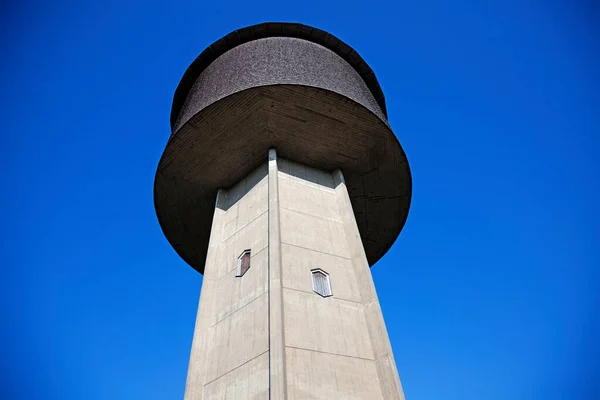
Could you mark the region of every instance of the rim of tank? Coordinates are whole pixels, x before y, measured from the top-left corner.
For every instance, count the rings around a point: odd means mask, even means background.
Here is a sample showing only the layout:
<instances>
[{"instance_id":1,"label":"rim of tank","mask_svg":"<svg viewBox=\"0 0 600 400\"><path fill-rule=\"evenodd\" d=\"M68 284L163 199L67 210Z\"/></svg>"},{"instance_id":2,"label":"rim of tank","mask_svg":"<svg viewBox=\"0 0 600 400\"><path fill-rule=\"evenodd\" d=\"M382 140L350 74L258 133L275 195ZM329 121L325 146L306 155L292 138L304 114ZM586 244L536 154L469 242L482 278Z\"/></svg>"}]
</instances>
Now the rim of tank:
<instances>
[{"instance_id":1,"label":"rim of tank","mask_svg":"<svg viewBox=\"0 0 600 400\"><path fill-rule=\"evenodd\" d=\"M367 259L370 268L378 262L393 246L407 223L409 212L412 202L412 174L406 154L399 140L385 121L363 105L350 99L350 101L365 109L368 113L383 122L397 145L400 152L406 161L407 169L406 177L408 181L408 193L406 207L400 222L398 231L388 243L384 246L384 250L377 256L373 259ZM153 198L154 207L157 218L162 231L173 249L181 258L185 262L201 274L204 274L205 261L205 257L201 263L196 262L196 260L183 252L180 246L173 242L169 229L165 228L165 224L162 215L159 211L159 204L157 201L158 179L158 174L161 163L162 164L166 149L160 158L154 179L153 190L154 193ZM232 93L208 105L205 109L216 105L216 104L224 101L231 97L256 88L250 88L239 92ZM345 96L338 93L330 91L326 89L308 86L311 88L331 93L340 96ZM304 85L292 85L289 86L306 86ZM170 139L167 144L167 148L171 141ZM266 85L269 86L280 86L278 85ZM361 231L361 241L363 240Z\"/></svg>"},{"instance_id":2,"label":"rim of tank","mask_svg":"<svg viewBox=\"0 0 600 400\"><path fill-rule=\"evenodd\" d=\"M186 70L174 93L170 118L170 122L172 131L183 107L189 92L196 80L207 67L220 56L237 46L254 40L271 37L287 37L303 39L320 45L334 52L352 66L363 80L387 119L387 111L383 92L373 71L358 53L351 47L333 35L323 30L299 23L265 22L236 30L223 37L207 47L190 65Z\"/></svg>"}]
</instances>

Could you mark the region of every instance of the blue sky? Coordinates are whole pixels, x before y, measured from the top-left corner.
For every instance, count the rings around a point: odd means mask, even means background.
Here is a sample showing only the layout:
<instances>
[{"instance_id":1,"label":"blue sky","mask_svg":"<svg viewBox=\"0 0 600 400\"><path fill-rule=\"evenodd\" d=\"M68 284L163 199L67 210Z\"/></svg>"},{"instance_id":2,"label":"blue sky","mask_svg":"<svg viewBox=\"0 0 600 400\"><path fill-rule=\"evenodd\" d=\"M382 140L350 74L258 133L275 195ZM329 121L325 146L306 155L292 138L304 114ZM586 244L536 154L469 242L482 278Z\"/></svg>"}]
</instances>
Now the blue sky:
<instances>
[{"instance_id":1,"label":"blue sky","mask_svg":"<svg viewBox=\"0 0 600 400\"><path fill-rule=\"evenodd\" d=\"M177 257L163 236L153 211L152 190L155 169L169 134L169 114L173 92L186 67L209 44L236 28L265 21L296 21L328 30L355 48L374 69L386 96L390 121L410 160L414 184L412 205L406 227L391 250L372 270L406 395L409 400L592 399L600 397L599 251L600 113L600 12L594 2L426 1L386 2L231 2L225 5L201 2L4 2L0 7L2 59L0 118L3 204L2 243L2 373L2 399L182 399L201 277Z\"/></svg>"}]
</instances>

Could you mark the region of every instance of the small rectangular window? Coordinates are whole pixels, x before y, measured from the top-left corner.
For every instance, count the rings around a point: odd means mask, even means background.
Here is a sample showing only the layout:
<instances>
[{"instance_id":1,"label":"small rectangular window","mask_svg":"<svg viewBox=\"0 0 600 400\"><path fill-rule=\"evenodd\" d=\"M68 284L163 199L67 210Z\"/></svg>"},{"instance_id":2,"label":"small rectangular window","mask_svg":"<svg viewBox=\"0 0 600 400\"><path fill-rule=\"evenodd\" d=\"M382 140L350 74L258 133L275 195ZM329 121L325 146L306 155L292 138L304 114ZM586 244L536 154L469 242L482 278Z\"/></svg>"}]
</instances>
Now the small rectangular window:
<instances>
[{"instance_id":1,"label":"small rectangular window","mask_svg":"<svg viewBox=\"0 0 600 400\"><path fill-rule=\"evenodd\" d=\"M311 271L312 277L312 282L313 290L320 295L324 297L332 296L332 292L331 287L329 275L324 271L320 269L314 269Z\"/></svg>"},{"instance_id":2,"label":"small rectangular window","mask_svg":"<svg viewBox=\"0 0 600 400\"><path fill-rule=\"evenodd\" d=\"M238 266L237 273L236 277L239 277L243 276L250 267L251 254L251 250L247 248L238 258Z\"/></svg>"}]
</instances>

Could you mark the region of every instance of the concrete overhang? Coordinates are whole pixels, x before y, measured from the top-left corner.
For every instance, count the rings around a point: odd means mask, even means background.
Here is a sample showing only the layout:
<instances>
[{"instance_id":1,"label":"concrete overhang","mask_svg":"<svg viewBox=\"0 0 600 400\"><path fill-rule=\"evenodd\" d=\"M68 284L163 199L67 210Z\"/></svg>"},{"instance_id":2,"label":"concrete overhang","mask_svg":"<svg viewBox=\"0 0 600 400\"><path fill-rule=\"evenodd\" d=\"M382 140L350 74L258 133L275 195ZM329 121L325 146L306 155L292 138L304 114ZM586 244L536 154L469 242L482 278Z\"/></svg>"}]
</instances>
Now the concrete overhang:
<instances>
[{"instance_id":1,"label":"concrete overhang","mask_svg":"<svg viewBox=\"0 0 600 400\"><path fill-rule=\"evenodd\" d=\"M209 46L188 68L175 93L171 116L172 134L159 163L154 185L154 201L159 222L169 242L184 260L202 274L204 270L217 189L230 187L267 160L268 148L276 148L279 156L324 170L340 168L343 172L367 258L371 266L383 256L395 241L406 221L410 204L412 187L410 171L406 157L396 137L388 125L383 94L372 70L353 49L326 32L300 24L266 23L235 31Z\"/></svg>"}]
</instances>

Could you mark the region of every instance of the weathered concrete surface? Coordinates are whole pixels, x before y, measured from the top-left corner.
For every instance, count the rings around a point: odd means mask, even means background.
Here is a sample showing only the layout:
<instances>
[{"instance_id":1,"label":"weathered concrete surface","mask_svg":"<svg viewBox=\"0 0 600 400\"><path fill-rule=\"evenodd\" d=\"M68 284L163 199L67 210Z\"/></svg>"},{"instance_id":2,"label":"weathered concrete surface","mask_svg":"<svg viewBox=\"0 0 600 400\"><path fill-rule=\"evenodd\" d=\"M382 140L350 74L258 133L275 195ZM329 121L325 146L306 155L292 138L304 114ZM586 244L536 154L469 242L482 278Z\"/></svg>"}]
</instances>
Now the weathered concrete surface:
<instances>
[{"instance_id":1,"label":"weathered concrete surface","mask_svg":"<svg viewBox=\"0 0 600 400\"><path fill-rule=\"evenodd\" d=\"M341 356L287 347L287 357L289 361L289 399L331 400L335 399L354 400L385 400L382 394L376 367L372 360Z\"/></svg>"},{"instance_id":2,"label":"weathered concrete surface","mask_svg":"<svg viewBox=\"0 0 600 400\"><path fill-rule=\"evenodd\" d=\"M185 396L185 400L216 399L267 399L269 390L268 351L269 347L268 294L268 188L267 167L266 163L228 190L220 190L215 209L208 254L189 365ZM251 268L241 277L236 277L237 259L244 249L251 249Z\"/></svg>"},{"instance_id":3,"label":"weathered concrete surface","mask_svg":"<svg viewBox=\"0 0 600 400\"><path fill-rule=\"evenodd\" d=\"M363 308L370 337L379 378L384 399L388 400L405 400L389 339L373 281L369 268L364 249L361 245L361 240L342 172L338 168L333 174L336 187L338 209L344 222L346 244L352 261L361 295Z\"/></svg>"},{"instance_id":4,"label":"weathered concrete surface","mask_svg":"<svg viewBox=\"0 0 600 400\"><path fill-rule=\"evenodd\" d=\"M327 172L277 157L274 150L264 164L230 189L220 191L216 206L186 387L186 400L215 399L341 399L400 400L404 399L389 340L341 171ZM333 295L325 298L312 291L311 271L319 267L329 274ZM245 248L252 251L251 268L241 277L235 277L237 258Z\"/></svg>"}]
</instances>

